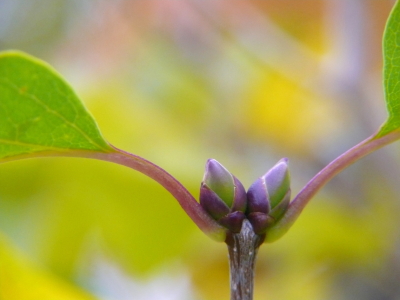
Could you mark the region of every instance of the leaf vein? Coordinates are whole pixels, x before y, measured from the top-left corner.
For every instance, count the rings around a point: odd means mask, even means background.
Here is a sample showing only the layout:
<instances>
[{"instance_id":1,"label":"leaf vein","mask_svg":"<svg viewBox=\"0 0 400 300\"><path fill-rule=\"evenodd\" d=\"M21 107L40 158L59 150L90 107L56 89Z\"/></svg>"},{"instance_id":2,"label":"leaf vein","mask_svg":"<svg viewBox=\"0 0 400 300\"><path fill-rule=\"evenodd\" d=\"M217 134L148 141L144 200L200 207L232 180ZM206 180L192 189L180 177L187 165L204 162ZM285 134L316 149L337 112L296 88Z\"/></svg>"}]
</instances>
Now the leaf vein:
<instances>
[{"instance_id":1,"label":"leaf vein","mask_svg":"<svg viewBox=\"0 0 400 300\"><path fill-rule=\"evenodd\" d=\"M29 93L24 93L26 94L21 95L28 99L30 99L42 107L49 113L55 116L60 119L66 124L83 136L88 142L94 146L103 150L107 150L102 146L100 145L91 138L80 128L75 124L71 122L61 115L56 111L52 109L44 102L34 95ZM3 83L17 92L21 89L18 86L6 78L1 78Z\"/></svg>"}]
</instances>

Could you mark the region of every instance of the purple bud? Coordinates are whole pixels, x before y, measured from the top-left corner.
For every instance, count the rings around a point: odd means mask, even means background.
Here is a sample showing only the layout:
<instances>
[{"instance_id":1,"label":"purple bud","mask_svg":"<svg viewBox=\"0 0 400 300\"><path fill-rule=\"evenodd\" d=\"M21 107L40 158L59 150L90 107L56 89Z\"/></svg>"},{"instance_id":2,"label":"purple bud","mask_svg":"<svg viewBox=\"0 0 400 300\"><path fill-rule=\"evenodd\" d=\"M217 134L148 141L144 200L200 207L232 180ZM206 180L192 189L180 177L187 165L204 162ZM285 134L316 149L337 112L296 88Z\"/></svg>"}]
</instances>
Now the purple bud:
<instances>
[{"instance_id":1,"label":"purple bud","mask_svg":"<svg viewBox=\"0 0 400 300\"><path fill-rule=\"evenodd\" d=\"M269 215L275 219L276 220L280 218L287 209L289 205L290 201L291 191L289 188L289 190L280 203L275 206L270 212Z\"/></svg>"},{"instance_id":2,"label":"purple bud","mask_svg":"<svg viewBox=\"0 0 400 300\"><path fill-rule=\"evenodd\" d=\"M216 220L220 219L221 218L230 212L230 208L225 204L219 196L206 185L203 182L200 189L200 196L199 198L201 206Z\"/></svg>"},{"instance_id":3,"label":"purple bud","mask_svg":"<svg viewBox=\"0 0 400 300\"><path fill-rule=\"evenodd\" d=\"M250 187L247 193L248 205L247 211L250 213L255 212L261 212L267 214L270 210L269 197L267 189L264 178L260 177L262 178L257 179Z\"/></svg>"},{"instance_id":4,"label":"purple bud","mask_svg":"<svg viewBox=\"0 0 400 300\"><path fill-rule=\"evenodd\" d=\"M283 158L272 168L266 173L263 177L265 181L270 199L271 208L274 208L284 197L287 193L290 188L290 176L288 166L288 158Z\"/></svg>"},{"instance_id":5,"label":"purple bud","mask_svg":"<svg viewBox=\"0 0 400 300\"><path fill-rule=\"evenodd\" d=\"M288 158L283 158L276 164L264 175L258 179L252 184L247 193L247 197L248 201L247 206L247 216L257 234L264 232L273 222L281 217L288 207L290 200L290 177L288 167Z\"/></svg>"},{"instance_id":6,"label":"purple bud","mask_svg":"<svg viewBox=\"0 0 400 300\"><path fill-rule=\"evenodd\" d=\"M205 173L200 190L200 203L205 210L216 220L221 224L233 232L234 229L236 233L238 227L240 232L242 222L245 217L244 213L246 209L247 201L247 197L246 192L241 182L219 163L213 159L209 159L206 164Z\"/></svg>"},{"instance_id":7,"label":"purple bud","mask_svg":"<svg viewBox=\"0 0 400 300\"><path fill-rule=\"evenodd\" d=\"M239 233L241 229L244 218L245 220L245 215L243 212L237 211L232 213L231 213L220 219L219 222L220 224L234 233Z\"/></svg>"},{"instance_id":8,"label":"purple bud","mask_svg":"<svg viewBox=\"0 0 400 300\"><path fill-rule=\"evenodd\" d=\"M228 207L232 207L234 196L234 182L233 175L217 161L213 159L209 159L207 162L204 175L203 182L205 184L221 198L225 202Z\"/></svg>"},{"instance_id":9,"label":"purple bud","mask_svg":"<svg viewBox=\"0 0 400 300\"><path fill-rule=\"evenodd\" d=\"M250 222L252 225L254 232L259 235L264 234L267 228L272 224L273 224L274 220L272 217L267 214L262 213L258 212L253 212L255 213L250 213L247 217Z\"/></svg>"},{"instance_id":10,"label":"purple bud","mask_svg":"<svg viewBox=\"0 0 400 300\"><path fill-rule=\"evenodd\" d=\"M246 191L241 182L234 176L233 176L235 188L234 189L234 199L231 211L238 211L245 212L247 205L247 198Z\"/></svg>"}]
</instances>

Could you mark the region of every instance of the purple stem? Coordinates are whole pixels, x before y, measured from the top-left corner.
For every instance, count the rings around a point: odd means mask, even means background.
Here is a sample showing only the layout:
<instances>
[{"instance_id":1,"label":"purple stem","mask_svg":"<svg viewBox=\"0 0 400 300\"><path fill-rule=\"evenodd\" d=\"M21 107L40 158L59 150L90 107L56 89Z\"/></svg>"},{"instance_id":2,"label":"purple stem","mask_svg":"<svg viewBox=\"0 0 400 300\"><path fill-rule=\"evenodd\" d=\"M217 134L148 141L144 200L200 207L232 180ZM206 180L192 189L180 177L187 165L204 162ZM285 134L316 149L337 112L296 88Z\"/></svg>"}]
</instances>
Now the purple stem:
<instances>
[{"instance_id":1,"label":"purple stem","mask_svg":"<svg viewBox=\"0 0 400 300\"><path fill-rule=\"evenodd\" d=\"M224 241L226 236L226 230L215 221L208 214L184 186L170 174L158 166L143 158L124 151L111 145L111 152L100 152L84 150L68 150L59 152L53 151L45 151L32 154L28 154L2 159L2 162L37 157L81 157L95 159L111 162L131 168L140 172L151 178L160 184L176 198L182 208L193 221L201 230L212 238L219 241Z\"/></svg>"},{"instance_id":2,"label":"purple stem","mask_svg":"<svg viewBox=\"0 0 400 300\"><path fill-rule=\"evenodd\" d=\"M208 235L210 235L219 240L223 241L225 237L225 229L212 219L209 215L182 184L165 170L141 157L129 153L114 147L115 152L107 153L103 153L99 152L89 156L90 157L115 163L129 167L138 171L146 175L159 183L175 197L183 209L199 228Z\"/></svg>"},{"instance_id":3,"label":"purple stem","mask_svg":"<svg viewBox=\"0 0 400 300\"><path fill-rule=\"evenodd\" d=\"M307 204L318 191L321 188L338 173L361 158L388 144L400 139L400 131L397 130L378 138L374 135L361 142L338 157L330 163L312 178L293 200L290 204L288 209L284 215L267 233L266 242L272 242L279 238L289 230Z\"/></svg>"}]
</instances>

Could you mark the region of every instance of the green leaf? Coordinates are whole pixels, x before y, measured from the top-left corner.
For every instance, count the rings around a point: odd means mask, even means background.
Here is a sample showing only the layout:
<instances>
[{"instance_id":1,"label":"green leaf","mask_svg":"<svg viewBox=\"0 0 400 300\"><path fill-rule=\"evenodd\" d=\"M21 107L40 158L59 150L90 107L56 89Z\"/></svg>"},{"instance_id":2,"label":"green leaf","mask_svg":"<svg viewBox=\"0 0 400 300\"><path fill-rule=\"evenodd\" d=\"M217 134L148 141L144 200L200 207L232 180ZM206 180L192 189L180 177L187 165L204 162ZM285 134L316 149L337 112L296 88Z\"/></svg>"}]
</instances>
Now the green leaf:
<instances>
[{"instance_id":1,"label":"green leaf","mask_svg":"<svg viewBox=\"0 0 400 300\"><path fill-rule=\"evenodd\" d=\"M389 17L387 22L383 40L384 76L383 74L385 99L389 115L386 121L380 129L376 137L381 137L393 131L400 129L400 3L397 1Z\"/></svg>"},{"instance_id":2,"label":"green leaf","mask_svg":"<svg viewBox=\"0 0 400 300\"><path fill-rule=\"evenodd\" d=\"M105 152L110 152L111 148L102 136L94 120L71 88L54 69L42 61L20 52L11 51L0 53L0 160L16 159L20 156L28 157L42 152L65 153L71 150L87 150Z\"/></svg>"},{"instance_id":3,"label":"green leaf","mask_svg":"<svg viewBox=\"0 0 400 300\"><path fill-rule=\"evenodd\" d=\"M45 156L61 156L84 157L108 161L126 166L136 170L148 176L158 182L174 196L185 211L202 231L218 240L225 240L225 229L213 220L182 184L160 167L140 157L115 148L104 140L94 120L70 87L57 72L45 63L26 54L18 52L2 52L0 56L0 162L32 157Z\"/></svg>"}]
</instances>

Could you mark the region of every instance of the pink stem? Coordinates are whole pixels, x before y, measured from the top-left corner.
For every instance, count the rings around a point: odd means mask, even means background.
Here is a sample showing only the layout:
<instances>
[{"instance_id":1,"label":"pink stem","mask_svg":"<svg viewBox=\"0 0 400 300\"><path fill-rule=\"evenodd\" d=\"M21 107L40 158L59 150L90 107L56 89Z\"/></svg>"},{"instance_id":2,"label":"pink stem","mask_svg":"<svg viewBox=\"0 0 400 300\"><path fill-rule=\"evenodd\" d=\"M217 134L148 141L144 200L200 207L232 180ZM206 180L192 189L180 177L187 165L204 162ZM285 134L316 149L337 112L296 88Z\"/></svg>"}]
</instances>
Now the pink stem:
<instances>
[{"instance_id":1,"label":"pink stem","mask_svg":"<svg viewBox=\"0 0 400 300\"><path fill-rule=\"evenodd\" d=\"M400 139L400 131L394 131L377 139L375 134L374 135L361 142L338 157L330 163L318 173L310 180L293 200L290 204L288 210L280 220L268 231L266 241L271 242L279 238L289 230L307 204L318 191L321 188L338 173L358 160L363 157L388 144Z\"/></svg>"},{"instance_id":2,"label":"pink stem","mask_svg":"<svg viewBox=\"0 0 400 300\"><path fill-rule=\"evenodd\" d=\"M224 241L226 236L226 230L215 221L208 214L183 185L170 174L163 169L141 157L129 153L110 145L112 148L110 152L100 152L84 150L69 150L57 152L58 151L46 151L10 157L2 159L2 162L38 157L81 157L106 161L126 166L142 173L153 179L160 184L176 198L180 205L187 214L202 231L211 237L219 241Z\"/></svg>"},{"instance_id":3,"label":"pink stem","mask_svg":"<svg viewBox=\"0 0 400 300\"><path fill-rule=\"evenodd\" d=\"M201 230L207 234L213 236L219 240L223 240L225 237L225 230L217 222L213 220L183 185L171 175L163 169L152 163L138 156L129 153L114 147L115 152L105 153L100 152L92 154L90 154L90 157L123 165L136 170L144 174L158 182L176 198L182 208Z\"/></svg>"}]
</instances>

